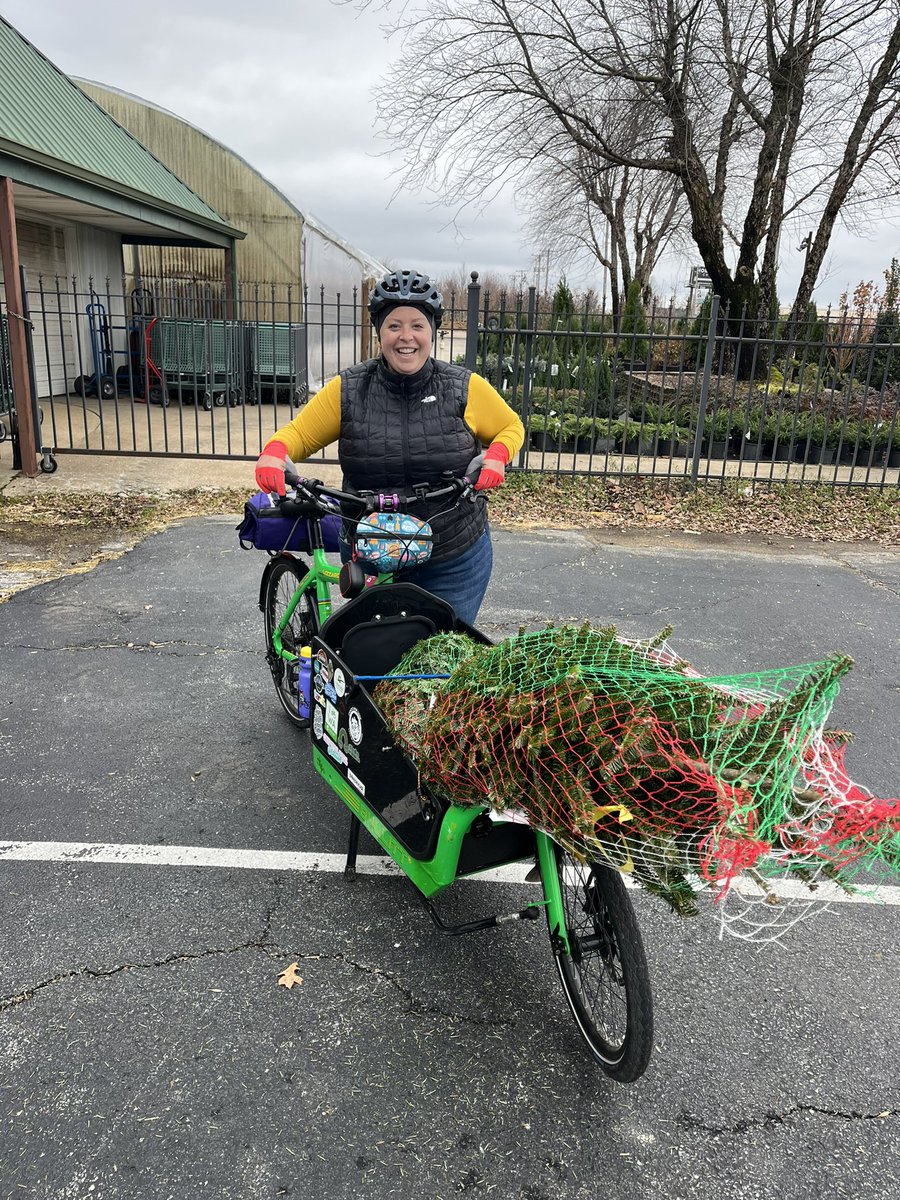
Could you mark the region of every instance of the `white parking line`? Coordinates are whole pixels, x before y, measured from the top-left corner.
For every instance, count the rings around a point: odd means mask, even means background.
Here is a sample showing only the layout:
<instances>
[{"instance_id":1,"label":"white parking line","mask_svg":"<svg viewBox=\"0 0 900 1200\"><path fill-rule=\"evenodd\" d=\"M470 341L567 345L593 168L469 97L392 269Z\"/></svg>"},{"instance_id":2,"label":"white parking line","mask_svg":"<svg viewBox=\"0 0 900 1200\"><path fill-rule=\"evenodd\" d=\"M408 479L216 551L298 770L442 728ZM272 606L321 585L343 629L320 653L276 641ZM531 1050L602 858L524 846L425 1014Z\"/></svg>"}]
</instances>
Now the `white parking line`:
<instances>
[{"instance_id":1,"label":"white parking line","mask_svg":"<svg viewBox=\"0 0 900 1200\"><path fill-rule=\"evenodd\" d=\"M62 862L83 864L106 863L110 864L178 867L182 866L337 874L344 871L345 854L339 854L185 846L38 841L0 841L0 861ZM823 882L812 893L799 880L771 880L771 890L781 898L833 903L865 903L900 907L900 886L883 885L863 887L859 892L849 895L832 883ZM533 864L525 862L509 864L478 874L475 879L505 883L523 883ZM376 876L399 876L403 873L389 857L360 855L357 860L357 874ZM762 895L750 880L737 880L734 887L749 900Z\"/></svg>"},{"instance_id":2,"label":"white parking line","mask_svg":"<svg viewBox=\"0 0 900 1200\"><path fill-rule=\"evenodd\" d=\"M127 865L211 867L215 868L334 873L343 873L346 858L344 854L275 851L210 847L66 842L0 841L0 860L79 863L106 863ZM359 874L401 876L402 872L389 857L359 855L356 868ZM531 863L506 865L483 874L479 878L512 883L523 883Z\"/></svg>"}]
</instances>

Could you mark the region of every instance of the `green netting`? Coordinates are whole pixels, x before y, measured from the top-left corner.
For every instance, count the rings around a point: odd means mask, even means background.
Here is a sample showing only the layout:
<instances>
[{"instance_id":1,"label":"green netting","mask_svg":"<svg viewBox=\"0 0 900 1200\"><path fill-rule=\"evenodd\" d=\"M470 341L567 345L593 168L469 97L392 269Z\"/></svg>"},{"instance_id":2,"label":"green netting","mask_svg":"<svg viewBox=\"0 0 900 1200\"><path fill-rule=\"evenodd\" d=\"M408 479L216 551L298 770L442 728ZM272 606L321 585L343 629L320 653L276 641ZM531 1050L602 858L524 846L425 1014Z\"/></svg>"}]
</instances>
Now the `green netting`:
<instances>
[{"instance_id":1,"label":"green netting","mask_svg":"<svg viewBox=\"0 0 900 1200\"><path fill-rule=\"evenodd\" d=\"M600 859L627 873L682 914L695 912L697 892L711 886L721 902L730 894L729 931L760 939L776 936L799 915L778 913L769 877L791 872L811 886L827 878L844 887L862 863L879 860L893 870L900 866L900 804L875 800L847 779L842 758L846 736L827 732L823 726L851 660L839 654L818 663L723 677L703 677L668 647L668 629L650 642L628 642L611 627L594 629L586 625L523 632L492 647L479 645L458 634L442 635L418 643L397 666L397 675L449 674L447 680L384 681L375 696L396 739L416 761L424 781L453 802L521 814L579 856ZM731 888L734 879L748 875L756 894Z\"/></svg>"}]
</instances>

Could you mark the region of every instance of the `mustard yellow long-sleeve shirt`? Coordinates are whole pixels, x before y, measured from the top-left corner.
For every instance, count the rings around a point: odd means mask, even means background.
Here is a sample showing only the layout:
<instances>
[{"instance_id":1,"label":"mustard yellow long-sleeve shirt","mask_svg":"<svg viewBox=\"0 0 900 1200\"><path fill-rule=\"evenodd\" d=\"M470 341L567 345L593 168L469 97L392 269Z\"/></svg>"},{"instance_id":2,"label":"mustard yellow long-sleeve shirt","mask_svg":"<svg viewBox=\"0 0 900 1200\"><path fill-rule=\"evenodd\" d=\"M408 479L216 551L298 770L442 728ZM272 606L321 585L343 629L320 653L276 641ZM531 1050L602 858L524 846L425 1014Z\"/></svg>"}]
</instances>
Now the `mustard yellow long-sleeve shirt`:
<instances>
[{"instance_id":1,"label":"mustard yellow long-sleeve shirt","mask_svg":"<svg viewBox=\"0 0 900 1200\"><path fill-rule=\"evenodd\" d=\"M341 378L337 376L324 385L296 415L293 420L278 430L270 440L280 442L285 446L292 461L298 463L336 440L341 433ZM524 428L518 415L483 377L473 373L470 378L464 420L474 436L485 445L500 442L508 451L508 461L512 460L524 442Z\"/></svg>"}]
</instances>

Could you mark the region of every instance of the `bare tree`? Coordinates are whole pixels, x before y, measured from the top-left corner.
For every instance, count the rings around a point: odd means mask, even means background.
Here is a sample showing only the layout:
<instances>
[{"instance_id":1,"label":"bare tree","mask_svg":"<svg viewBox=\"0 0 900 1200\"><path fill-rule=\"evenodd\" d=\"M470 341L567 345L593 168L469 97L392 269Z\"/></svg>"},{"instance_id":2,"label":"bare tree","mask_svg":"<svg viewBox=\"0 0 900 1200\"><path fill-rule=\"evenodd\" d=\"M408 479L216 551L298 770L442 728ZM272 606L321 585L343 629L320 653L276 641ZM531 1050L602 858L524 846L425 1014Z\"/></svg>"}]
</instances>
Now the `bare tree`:
<instances>
[{"instance_id":1,"label":"bare tree","mask_svg":"<svg viewBox=\"0 0 900 1200\"><path fill-rule=\"evenodd\" d=\"M378 90L380 121L392 144L405 155L405 176L464 202L480 199L566 140L589 160L632 172L652 172L675 179L690 211L691 235L716 290L734 312L767 313L773 299L784 222L798 221L813 233L795 305L804 313L838 219L884 201L895 187L900 107L900 13L897 0L420 0L403 8L403 28L414 85L400 72ZM629 150L610 136L603 117L612 107L638 105L648 114L650 136Z\"/></svg>"},{"instance_id":2,"label":"bare tree","mask_svg":"<svg viewBox=\"0 0 900 1200\"><path fill-rule=\"evenodd\" d=\"M652 303L651 276L665 248L685 234L687 208L676 180L658 173L636 171L630 168L611 166L577 148L573 157L569 146L570 158L557 157L548 153L522 190L529 198L519 205L529 216L529 232L534 243L543 250L550 250L563 265L589 256L607 271L613 317L617 320L632 279L638 281L645 304Z\"/></svg>"}]
</instances>

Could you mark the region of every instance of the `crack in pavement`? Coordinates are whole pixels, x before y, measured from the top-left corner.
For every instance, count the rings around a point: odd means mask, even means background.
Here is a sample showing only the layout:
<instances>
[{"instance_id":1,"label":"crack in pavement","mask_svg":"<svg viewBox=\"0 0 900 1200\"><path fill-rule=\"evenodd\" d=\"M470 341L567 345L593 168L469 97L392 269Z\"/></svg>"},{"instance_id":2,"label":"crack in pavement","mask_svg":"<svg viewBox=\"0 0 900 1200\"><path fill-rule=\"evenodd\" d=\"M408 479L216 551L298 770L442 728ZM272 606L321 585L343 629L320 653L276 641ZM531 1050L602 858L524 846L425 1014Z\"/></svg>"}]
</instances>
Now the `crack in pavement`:
<instances>
[{"instance_id":1,"label":"crack in pavement","mask_svg":"<svg viewBox=\"0 0 900 1200\"><path fill-rule=\"evenodd\" d=\"M269 927L281 898L279 893L270 903L264 915L264 928L259 938L231 947L211 948L200 951L174 954L160 960L119 964L109 968L94 968L84 967L63 972L15 993L0 998L0 1014L28 1002L40 991L71 979L103 979L124 972L150 970L178 963L226 956L250 950L259 951L271 957L291 956L294 952L268 940ZM309 953L296 956L296 962L334 962L343 964L358 972L378 978L393 987L406 1000L405 1015L431 1016L477 1026L498 1027L512 1026L514 1022L508 1019L480 1018L425 1005L417 1001L411 990L390 973L381 968L357 961L342 954L322 954Z\"/></svg>"},{"instance_id":2,"label":"crack in pavement","mask_svg":"<svg viewBox=\"0 0 900 1200\"><path fill-rule=\"evenodd\" d=\"M759 1118L747 1118L730 1125L717 1126L704 1123L699 1117L685 1111L680 1114L679 1121L684 1126L717 1136L742 1134L755 1129L769 1129L789 1124L792 1117L808 1113L821 1115L845 1121L867 1121L884 1120L900 1115L900 1110L894 1109L885 1110L877 1113L867 1113L855 1110L848 1111L834 1110L810 1104L799 1103L782 1113L770 1112Z\"/></svg>"},{"instance_id":3,"label":"crack in pavement","mask_svg":"<svg viewBox=\"0 0 900 1200\"><path fill-rule=\"evenodd\" d=\"M278 876L273 876L270 882L274 889L273 897L266 907L263 916L263 926L262 931L257 941L260 946L266 946L271 944L271 927L276 913L282 902L283 879Z\"/></svg>"},{"instance_id":4,"label":"crack in pavement","mask_svg":"<svg viewBox=\"0 0 900 1200\"><path fill-rule=\"evenodd\" d=\"M357 971L382 979L393 987L406 999L408 1006L404 1011L408 1015L435 1016L478 1026L499 1027L508 1027L514 1025L513 1020L497 1018L479 1018L471 1015L452 1012L436 1007L431 1007L418 1002L410 989L405 986L394 976L382 968L362 963L341 954L307 954L297 957L296 961L318 961L339 962ZM285 951L279 949L281 953L290 953Z\"/></svg>"},{"instance_id":5,"label":"crack in pavement","mask_svg":"<svg viewBox=\"0 0 900 1200\"><path fill-rule=\"evenodd\" d=\"M825 555L828 559L840 567L844 568L866 584L877 590L881 590L900 600L900 590L881 580L870 576L863 569L848 561L839 554L831 552Z\"/></svg>"},{"instance_id":6,"label":"crack in pavement","mask_svg":"<svg viewBox=\"0 0 900 1200\"><path fill-rule=\"evenodd\" d=\"M0 998L0 1013L31 1000L36 993L46 988L70 979L81 978L107 978L123 972L154 969L175 963L228 955L251 949L264 949L263 943L251 941L233 947L208 949L192 953L173 954L164 959L148 962L122 963L110 968L94 968L84 967L63 972L33 985L20 992Z\"/></svg>"}]
</instances>

